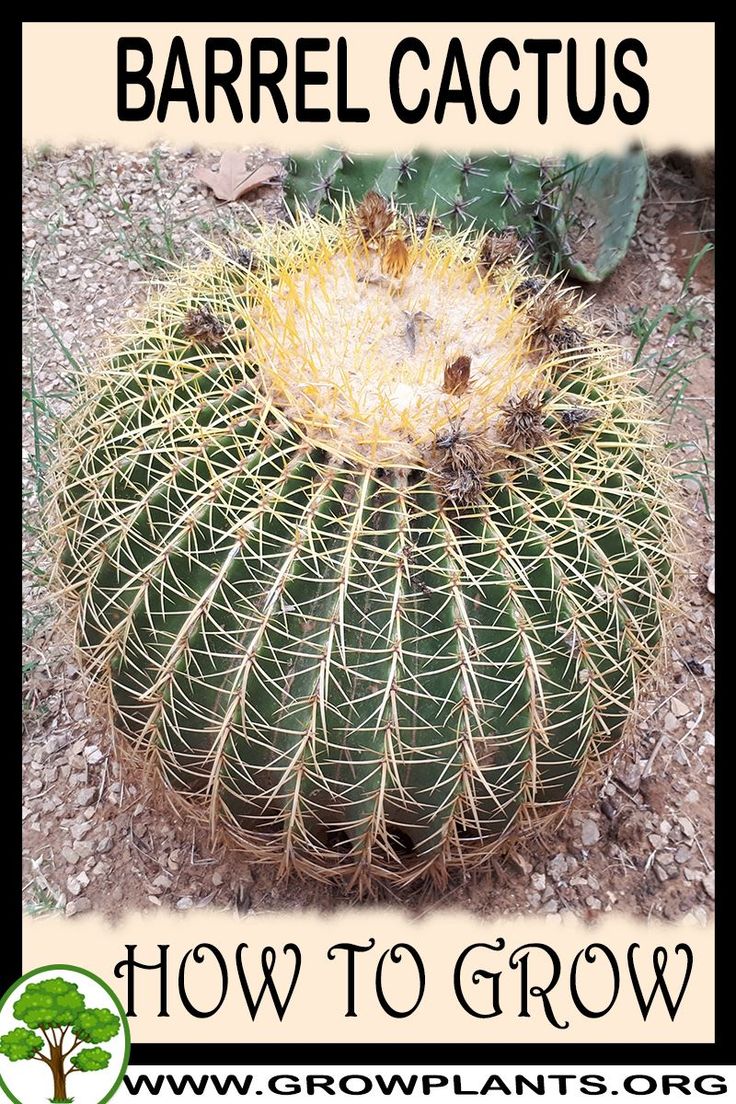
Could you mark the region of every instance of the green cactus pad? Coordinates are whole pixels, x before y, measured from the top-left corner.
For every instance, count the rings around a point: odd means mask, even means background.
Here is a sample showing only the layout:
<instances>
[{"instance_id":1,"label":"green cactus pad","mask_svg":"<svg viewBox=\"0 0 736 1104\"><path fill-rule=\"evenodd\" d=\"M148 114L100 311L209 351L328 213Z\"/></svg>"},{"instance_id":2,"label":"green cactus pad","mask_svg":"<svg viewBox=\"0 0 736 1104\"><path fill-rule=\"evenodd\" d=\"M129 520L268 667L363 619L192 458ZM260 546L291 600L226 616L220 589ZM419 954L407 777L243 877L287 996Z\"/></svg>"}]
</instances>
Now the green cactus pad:
<instances>
[{"instance_id":1,"label":"green cactus pad","mask_svg":"<svg viewBox=\"0 0 736 1104\"><path fill-rule=\"evenodd\" d=\"M596 283L610 275L626 254L635 231L647 184L647 157L640 149L619 158L604 154L578 164L571 158L567 159L562 187L562 194L553 210L552 226L564 268L579 280Z\"/></svg>"},{"instance_id":2,"label":"green cactus pad","mask_svg":"<svg viewBox=\"0 0 736 1104\"><path fill-rule=\"evenodd\" d=\"M540 198L542 179L538 162L499 153L480 155L435 155L422 152L386 158L349 155L340 151L326 150L315 156L293 156L288 159L284 187L287 201L293 210L300 205L310 212L337 218L339 205L346 199L358 203L371 189L419 213L434 213L438 221L453 231L471 223L477 228L501 229L512 226L522 233L530 232Z\"/></svg>"}]
</instances>

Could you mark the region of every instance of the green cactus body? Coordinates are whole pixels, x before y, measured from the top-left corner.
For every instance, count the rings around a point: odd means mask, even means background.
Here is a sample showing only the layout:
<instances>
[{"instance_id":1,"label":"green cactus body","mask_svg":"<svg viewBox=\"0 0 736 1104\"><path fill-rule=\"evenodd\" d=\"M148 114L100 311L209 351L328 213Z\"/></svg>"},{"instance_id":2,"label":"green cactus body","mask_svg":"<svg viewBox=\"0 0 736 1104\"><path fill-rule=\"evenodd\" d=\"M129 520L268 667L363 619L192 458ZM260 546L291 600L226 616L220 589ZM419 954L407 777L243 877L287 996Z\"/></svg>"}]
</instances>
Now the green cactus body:
<instances>
[{"instance_id":1,"label":"green cactus body","mask_svg":"<svg viewBox=\"0 0 736 1104\"><path fill-rule=\"evenodd\" d=\"M289 158L284 184L286 198L294 210L303 207L327 217L335 217L339 204L346 199L358 203L370 189L417 213L434 214L438 221L454 231L468 224L497 230L512 227L523 233L529 232L541 198L543 179L539 163L532 159L517 158L505 153L455 156L447 154L435 155L423 152L385 158L350 155L341 151L328 149L314 156L293 156Z\"/></svg>"},{"instance_id":2,"label":"green cactus body","mask_svg":"<svg viewBox=\"0 0 736 1104\"><path fill-rule=\"evenodd\" d=\"M634 234L647 187L647 157L643 150L635 150L621 157L601 155L586 161L568 157L563 168L557 202L548 206L547 222L564 268L580 281L597 283L609 276L625 256Z\"/></svg>"},{"instance_id":3,"label":"green cactus body","mask_svg":"<svg viewBox=\"0 0 736 1104\"><path fill-rule=\"evenodd\" d=\"M344 877L365 889L382 878L402 883L480 861L521 826L565 808L586 765L621 739L639 683L655 654L670 585L668 483L647 407L611 349L587 338L583 314L551 286L524 297L526 275L517 260L484 268L485 243L469 235L426 235L398 220L377 245L365 246L358 211L332 223L315 217L267 229L250 245L257 262L246 267L223 256L180 276L89 384L87 398L66 429L57 504L61 578L77 602L79 639L111 697L118 726L194 812L254 856L319 878ZM447 365L467 347L470 385L451 391ZM224 335L191 337L193 310L216 316ZM402 276L381 271L395 236L403 234ZM540 324L534 295L563 305ZM523 426L508 402L535 395ZM554 349L560 325L576 335L576 348Z\"/></svg>"}]
</instances>

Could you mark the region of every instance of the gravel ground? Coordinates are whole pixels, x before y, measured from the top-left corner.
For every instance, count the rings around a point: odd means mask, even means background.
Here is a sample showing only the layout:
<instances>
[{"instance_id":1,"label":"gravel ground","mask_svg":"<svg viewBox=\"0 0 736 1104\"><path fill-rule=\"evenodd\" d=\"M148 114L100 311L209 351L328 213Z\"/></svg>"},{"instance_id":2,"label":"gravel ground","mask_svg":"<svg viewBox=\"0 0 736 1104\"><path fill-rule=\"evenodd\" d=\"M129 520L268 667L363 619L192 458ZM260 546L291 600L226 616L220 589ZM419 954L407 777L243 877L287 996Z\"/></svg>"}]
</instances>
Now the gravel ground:
<instances>
[{"instance_id":1,"label":"gravel ground","mask_svg":"<svg viewBox=\"0 0 736 1104\"><path fill-rule=\"evenodd\" d=\"M63 910L70 916L94 909L114 916L123 908L216 908L238 910L347 904L340 890L298 882L274 883L272 872L211 848L205 836L154 795L134 769L119 762L104 708L98 707L72 652L69 634L43 587L47 565L39 538L39 511L48 474L49 412L62 411L74 370L91 362L120 326L122 317L144 301L151 278L163 278L171 263L204 255L208 240L221 239L242 222L280 215L279 188L265 187L237 204L219 204L193 174L197 164L215 164L216 155L159 149L132 155L108 148L77 148L65 151L32 150L25 155L24 227L25 351L25 570L24 897L29 913ZM610 910L706 924L716 889L713 858L714 727L713 722L713 516L706 511L701 481L691 475L681 480L685 531L681 603L663 670L642 701L634 740L582 787L560 829L523 844L464 879L456 878L442 895L419 885L407 902L421 913L449 903L483 913L543 913L552 919L571 914L591 919ZM624 263L596 294L594 306L603 329L615 335L632 356L643 307L650 313L676 301L689 261L712 228L712 205L702 181L671 160L656 165L635 241ZM713 276L708 256L677 307L678 331L648 346L664 356L682 354L689 360L687 402L673 414L674 460L696 467L709 452L713 417ZM251 150L248 163L254 167L266 160L267 151Z\"/></svg>"}]
</instances>

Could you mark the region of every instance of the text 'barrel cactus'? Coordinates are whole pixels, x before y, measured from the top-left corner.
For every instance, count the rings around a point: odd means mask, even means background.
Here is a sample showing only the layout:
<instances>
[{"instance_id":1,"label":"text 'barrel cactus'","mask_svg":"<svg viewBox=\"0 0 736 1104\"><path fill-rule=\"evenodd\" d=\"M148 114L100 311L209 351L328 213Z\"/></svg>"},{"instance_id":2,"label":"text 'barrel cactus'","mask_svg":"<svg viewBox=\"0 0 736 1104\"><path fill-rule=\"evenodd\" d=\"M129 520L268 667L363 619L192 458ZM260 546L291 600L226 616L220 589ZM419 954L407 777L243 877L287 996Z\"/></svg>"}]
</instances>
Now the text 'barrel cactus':
<instances>
[{"instance_id":1,"label":"text 'barrel cactus'","mask_svg":"<svg viewBox=\"0 0 736 1104\"><path fill-rule=\"evenodd\" d=\"M613 350L594 337L581 307L551 283L525 273L513 231L484 238L419 224L373 193L334 221L308 216L264 227L242 250L180 273L89 383L84 403L65 429L57 504L61 578L77 602L79 637L113 703L118 726L196 813L254 857L318 877L344 877L364 890L382 879L405 883L427 872L441 883L449 870L479 862L517 829L565 807L586 765L621 739L641 675L651 666L670 586L668 479L648 406Z\"/></svg>"}]
</instances>

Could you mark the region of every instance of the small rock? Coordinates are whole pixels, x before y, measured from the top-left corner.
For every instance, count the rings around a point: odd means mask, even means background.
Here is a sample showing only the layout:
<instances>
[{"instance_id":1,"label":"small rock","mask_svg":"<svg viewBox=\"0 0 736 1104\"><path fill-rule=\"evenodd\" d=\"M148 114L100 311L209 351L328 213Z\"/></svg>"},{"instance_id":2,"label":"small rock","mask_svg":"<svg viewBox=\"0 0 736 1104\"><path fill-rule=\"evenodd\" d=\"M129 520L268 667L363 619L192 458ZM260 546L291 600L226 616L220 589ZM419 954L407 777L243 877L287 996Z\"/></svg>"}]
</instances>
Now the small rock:
<instances>
[{"instance_id":1,"label":"small rock","mask_svg":"<svg viewBox=\"0 0 736 1104\"><path fill-rule=\"evenodd\" d=\"M544 890L546 886L546 877L544 873L533 873L531 877L531 882L535 890L540 892Z\"/></svg>"},{"instance_id":2,"label":"small rock","mask_svg":"<svg viewBox=\"0 0 736 1104\"><path fill-rule=\"evenodd\" d=\"M710 594L715 595L715 568L710 573L707 580L707 589Z\"/></svg>"},{"instance_id":3,"label":"small rock","mask_svg":"<svg viewBox=\"0 0 736 1104\"><path fill-rule=\"evenodd\" d=\"M66 881L67 890L71 895L75 897L79 895L82 887L79 881L76 877L69 877Z\"/></svg>"},{"instance_id":4,"label":"small rock","mask_svg":"<svg viewBox=\"0 0 736 1104\"><path fill-rule=\"evenodd\" d=\"M224 876L220 870L214 870L212 877L212 883L216 886L221 886L224 882Z\"/></svg>"},{"instance_id":5,"label":"small rock","mask_svg":"<svg viewBox=\"0 0 736 1104\"><path fill-rule=\"evenodd\" d=\"M671 712L668 712L665 717L664 722L664 728L666 732L671 733L678 729L679 725L679 721L676 715Z\"/></svg>"},{"instance_id":6,"label":"small rock","mask_svg":"<svg viewBox=\"0 0 736 1104\"><path fill-rule=\"evenodd\" d=\"M675 862L679 864L684 864L692 857L692 853L689 847L683 845L676 849L674 856Z\"/></svg>"},{"instance_id":7,"label":"small rock","mask_svg":"<svg viewBox=\"0 0 736 1104\"><path fill-rule=\"evenodd\" d=\"M596 822L591 820L587 820L582 823L581 834L582 846L589 847L595 844L600 838L600 831Z\"/></svg>"},{"instance_id":8,"label":"small rock","mask_svg":"<svg viewBox=\"0 0 736 1104\"><path fill-rule=\"evenodd\" d=\"M79 860L80 856L76 851L76 850L67 846L61 848L61 853L65 860L71 865L75 865Z\"/></svg>"},{"instance_id":9,"label":"small rock","mask_svg":"<svg viewBox=\"0 0 736 1104\"><path fill-rule=\"evenodd\" d=\"M658 879L662 882L667 881L670 876L666 868L658 863L655 863L653 866L654 871Z\"/></svg>"},{"instance_id":10,"label":"small rock","mask_svg":"<svg viewBox=\"0 0 736 1104\"><path fill-rule=\"evenodd\" d=\"M665 291L672 290L675 286L675 280L671 273L665 271L661 276L659 282L659 289Z\"/></svg>"},{"instance_id":11,"label":"small rock","mask_svg":"<svg viewBox=\"0 0 736 1104\"><path fill-rule=\"evenodd\" d=\"M586 905L591 909L596 911L601 909L602 905L601 901L598 897L593 895L589 895L585 900Z\"/></svg>"},{"instance_id":12,"label":"small rock","mask_svg":"<svg viewBox=\"0 0 736 1104\"><path fill-rule=\"evenodd\" d=\"M89 884L89 878L86 872L82 870L75 875L76 880L81 887L87 887Z\"/></svg>"},{"instance_id":13,"label":"small rock","mask_svg":"<svg viewBox=\"0 0 736 1104\"><path fill-rule=\"evenodd\" d=\"M76 842L80 840L91 830L91 824L88 822L76 822L71 825L69 830L72 837Z\"/></svg>"},{"instance_id":14,"label":"small rock","mask_svg":"<svg viewBox=\"0 0 736 1104\"><path fill-rule=\"evenodd\" d=\"M71 916L89 911L93 908L91 903L87 898L79 897L74 900L68 902L66 906L65 912L67 916Z\"/></svg>"},{"instance_id":15,"label":"small rock","mask_svg":"<svg viewBox=\"0 0 736 1104\"><path fill-rule=\"evenodd\" d=\"M193 898L188 896L177 899L175 906L177 910L187 910L192 908L194 904Z\"/></svg>"},{"instance_id":16,"label":"small rock","mask_svg":"<svg viewBox=\"0 0 736 1104\"><path fill-rule=\"evenodd\" d=\"M615 776L627 790L633 793L638 790L642 774L642 766L638 763L627 762L622 764L617 768Z\"/></svg>"},{"instance_id":17,"label":"small rock","mask_svg":"<svg viewBox=\"0 0 736 1104\"><path fill-rule=\"evenodd\" d=\"M108 852L112 849L113 845L113 841L112 837L107 837L98 842L97 847L97 852L102 854Z\"/></svg>"},{"instance_id":18,"label":"small rock","mask_svg":"<svg viewBox=\"0 0 736 1104\"><path fill-rule=\"evenodd\" d=\"M695 834L695 829L691 820L686 817L678 817L678 822L684 834L689 838L693 838Z\"/></svg>"},{"instance_id":19,"label":"small rock","mask_svg":"<svg viewBox=\"0 0 736 1104\"><path fill-rule=\"evenodd\" d=\"M553 898L547 900L543 906L542 912L548 914L555 914L558 912L559 906L558 902Z\"/></svg>"},{"instance_id":20,"label":"small rock","mask_svg":"<svg viewBox=\"0 0 736 1104\"><path fill-rule=\"evenodd\" d=\"M651 833L648 837L650 844L656 849L660 848L666 843L665 838L660 835L656 833Z\"/></svg>"},{"instance_id":21,"label":"small rock","mask_svg":"<svg viewBox=\"0 0 736 1104\"><path fill-rule=\"evenodd\" d=\"M710 898L715 900L715 871L712 870L707 873L703 879L703 887Z\"/></svg>"},{"instance_id":22,"label":"small rock","mask_svg":"<svg viewBox=\"0 0 736 1104\"><path fill-rule=\"evenodd\" d=\"M147 899L152 904L159 907L162 905L160 899L150 894Z\"/></svg>"},{"instance_id":23,"label":"small rock","mask_svg":"<svg viewBox=\"0 0 736 1104\"><path fill-rule=\"evenodd\" d=\"M79 807L89 806L95 799L97 792L97 787L85 787L76 793L75 804Z\"/></svg>"},{"instance_id":24,"label":"small rock","mask_svg":"<svg viewBox=\"0 0 736 1104\"><path fill-rule=\"evenodd\" d=\"M685 704L681 699L674 697L670 703L670 710L678 719L686 716L691 712L690 707Z\"/></svg>"},{"instance_id":25,"label":"small rock","mask_svg":"<svg viewBox=\"0 0 736 1104\"><path fill-rule=\"evenodd\" d=\"M693 882L702 881L704 876L702 871L694 868L685 867L683 871L685 878L688 882Z\"/></svg>"},{"instance_id":26,"label":"small rock","mask_svg":"<svg viewBox=\"0 0 736 1104\"><path fill-rule=\"evenodd\" d=\"M567 859L565 855L561 853L554 856L547 864L547 872L549 877L555 882L559 882L567 873Z\"/></svg>"}]
</instances>

